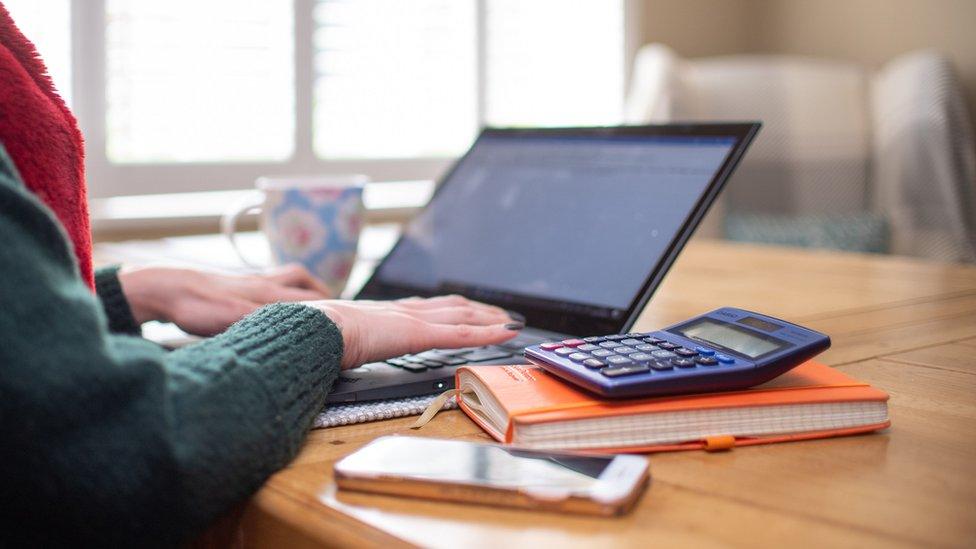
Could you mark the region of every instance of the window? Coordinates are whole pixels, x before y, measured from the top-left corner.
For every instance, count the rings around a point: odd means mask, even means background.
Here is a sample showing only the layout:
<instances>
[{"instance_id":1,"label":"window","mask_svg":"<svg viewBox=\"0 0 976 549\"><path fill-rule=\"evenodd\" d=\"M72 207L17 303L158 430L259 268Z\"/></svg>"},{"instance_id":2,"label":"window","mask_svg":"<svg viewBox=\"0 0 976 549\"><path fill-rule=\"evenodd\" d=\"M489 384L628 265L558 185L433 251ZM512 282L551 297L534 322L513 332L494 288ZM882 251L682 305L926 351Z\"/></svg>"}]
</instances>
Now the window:
<instances>
[{"instance_id":1,"label":"window","mask_svg":"<svg viewBox=\"0 0 976 549\"><path fill-rule=\"evenodd\" d=\"M315 7L315 79L314 141L316 155L326 159L384 157L391 158L432 157L456 154L471 140L477 129L477 81L476 2L469 0L320 0Z\"/></svg>"},{"instance_id":2,"label":"window","mask_svg":"<svg viewBox=\"0 0 976 549\"><path fill-rule=\"evenodd\" d=\"M105 52L106 56L106 155L112 163L163 163L258 161L284 161L293 155L295 109L294 90L293 14L291 0L169 0L162 2L139 0L106 0Z\"/></svg>"},{"instance_id":3,"label":"window","mask_svg":"<svg viewBox=\"0 0 976 549\"><path fill-rule=\"evenodd\" d=\"M512 126L604 125L621 121L625 66L624 7L622 3L603 0L489 0L487 4L485 74L486 109L483 118L489 125Z\"/></svg>"},{"instance_id":4,"label":"window","mask_svg":"<svg viewBox=\"0 0 976 549\"><path fill-rule=\"evenodd\" d=\"M89 188L93 196L246 188L261 174L364 172L377 180L433 178L468 147L481 125L587 125L616 123L621 119L632 0L227 0L147 2L143 0L4 0L15 20L37 45L63 95L69 98L86 136Z\"/></svg>"},{"instance_id":5,"label":"window","mask_svg":"<svg viewBox=\"0 0 976 549\"><path fill-rule=\"evenodd\" d=\"M46 66L57 90L69 106L72 104L71 61L71 43L70 0L2 0L4 5L22 33L33 41L39 53L45 61Z\"/></svg>"}]
</instances>

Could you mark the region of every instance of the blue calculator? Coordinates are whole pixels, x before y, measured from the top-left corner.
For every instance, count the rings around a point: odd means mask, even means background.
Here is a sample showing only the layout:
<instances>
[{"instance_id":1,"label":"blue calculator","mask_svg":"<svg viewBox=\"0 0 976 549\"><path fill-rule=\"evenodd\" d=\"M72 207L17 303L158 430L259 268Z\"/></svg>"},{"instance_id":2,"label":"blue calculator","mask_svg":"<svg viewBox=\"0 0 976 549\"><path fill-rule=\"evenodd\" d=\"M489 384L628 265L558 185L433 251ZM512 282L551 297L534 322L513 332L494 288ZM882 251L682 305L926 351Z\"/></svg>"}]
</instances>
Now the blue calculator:
<instances>
[{"instance_id":1,"label":"blue calculator","mask_svg":"<svg viewBox=\"0 0 976 549\"><path fill-rule=\"evenodd\" d=\"M606 397L637 397L744 389L773 379L830 347L830 339L827 335L775 318L728 306L658 331L570 339L530 346L523 351L529 361L570 382Z\"/></svg>"}]
</instances>

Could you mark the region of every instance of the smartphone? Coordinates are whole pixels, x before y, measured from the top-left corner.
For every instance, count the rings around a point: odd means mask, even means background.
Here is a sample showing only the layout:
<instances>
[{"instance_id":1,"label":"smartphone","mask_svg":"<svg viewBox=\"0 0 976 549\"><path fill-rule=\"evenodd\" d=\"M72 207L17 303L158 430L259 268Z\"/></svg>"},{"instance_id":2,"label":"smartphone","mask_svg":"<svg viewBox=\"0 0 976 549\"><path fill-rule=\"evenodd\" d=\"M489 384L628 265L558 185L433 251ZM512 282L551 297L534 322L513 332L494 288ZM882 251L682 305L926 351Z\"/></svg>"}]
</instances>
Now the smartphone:
<instances>
[{"instance_id":1,"label":"smartphone","mask_svg":"<svg viewBox=\"0 0 976 549\"><path fill-rule=\"evenodd\" d=\"M341 489L450 501L600 515L618 515L629 511L649 482L648 463L646 457L630 455L604 455L526 450L500 445L404 436L383 436L334 464L335 479Z\"/></svg>"}]
</instances>

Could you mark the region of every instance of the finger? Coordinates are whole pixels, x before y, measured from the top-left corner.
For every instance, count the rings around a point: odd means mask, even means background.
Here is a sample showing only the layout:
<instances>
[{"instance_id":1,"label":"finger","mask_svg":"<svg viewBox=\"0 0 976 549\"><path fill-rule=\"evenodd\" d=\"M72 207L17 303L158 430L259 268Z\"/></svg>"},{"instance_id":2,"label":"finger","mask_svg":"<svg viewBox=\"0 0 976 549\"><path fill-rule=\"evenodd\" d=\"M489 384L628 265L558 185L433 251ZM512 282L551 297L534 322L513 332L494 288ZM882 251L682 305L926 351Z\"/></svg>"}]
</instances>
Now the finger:
<instances>
[{"instance_id":1,"label":"finger","mask_svg":"<svg viewBox=\"0 0 976 549\"><path fill-rule=\"evenodd\" d=\"M196 335L209 337L222 332L231 325L260 307L262 304L244 299L231 298L216 300L181 300L175 307L169 320L188 333Z\"/></svg>"},{"instance_id":2,"label":"finger","mask_svg":"<svg viewBox=\"0 0 976 549\"><path fill-rule=\"evenodd\" d=\"M245 299L235 299L224 303L219 315L215 315L220 317L226 320L228 326L239 320L245 316L254 312L265 304Z\"/></svg>"},{"instance_id":3,"label":"finger","mask_svg":"<svg viewBox=\"0 0 976 549\"><path fill-rule=\"evenodd\" d=\"M452 294L453 295L438 296L427 298L412 297L397 300L394 302L406 308L415 309L432 309L448 307L472 307L487 311L505 313L505 310L500 307L471 300L460 295Z\"/></svg>"},{"instance_id":4,"label":"finger","mask_svg":"<svg viewBox=\"0 0 976 549\"><path fill-rule=\"evenodd\" d=\"M299 264L288 264L277 269L264 277L282 285L314 291L321 296L316 299L328 298L332 296L331 290L321 281L314 276L303 266Z\"/></svg>"},{"instance_id":5,"label":"finger","mask_svg":"<svg viewBox=\"0 0 976 549\"><path fill-rule=\"evenodd\" d=\"M486 325L510 323L512 319L502 310L488 310L466 306L431 309L404 310L405 313L428 322L439 324L451 324Z\"/></svg>"},{"instance_id":6,"label":"finger","mask_svg":"<svg viewBox=\"0 0 976 549\"><path fill-rule=\"evenodd\" d=\"M253 297L263 303L310 301L322 300L322 296L319 292L311 290L271 284L268 284L259 289Z\"/></svg>"},{"instance_id":7,"label":"finger","mask_svg":"<svg viewBox=\"0 0 976 549\"><path fill-rule=\"evenodd\" d=\"M505 324L497 324L489 326L476 326L464 324L457 325L439 324L430 324L424 328L422 339L424 344L413 351L429 348L456 348L489 345L503 342L514 337L524 325L514 322Z\"/></svg>"}]
</instances>

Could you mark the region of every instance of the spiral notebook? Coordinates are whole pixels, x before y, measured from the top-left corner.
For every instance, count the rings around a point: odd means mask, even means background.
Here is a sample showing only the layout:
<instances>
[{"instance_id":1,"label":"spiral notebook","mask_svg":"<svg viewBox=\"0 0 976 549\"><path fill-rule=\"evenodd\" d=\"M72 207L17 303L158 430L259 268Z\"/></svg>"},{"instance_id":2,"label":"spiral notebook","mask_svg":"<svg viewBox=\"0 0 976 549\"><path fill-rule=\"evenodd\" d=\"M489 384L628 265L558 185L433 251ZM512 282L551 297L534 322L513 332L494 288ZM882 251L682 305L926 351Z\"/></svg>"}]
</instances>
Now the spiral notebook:
<instances>
[{"instance_id":1,"label":"spiral notebook","mask_svg":"<svg viewBox=\"0 0 976 549\"><path fill-rule=\"evenodd\" d=\"M314 420L312 428L318 429L397 418L422 414L439 395L435 394L423 396L350 403L339 403L327 406ZM456 401L452 398L443 403L442 410L458 408Z\"/></svg>"}]
</instances>

